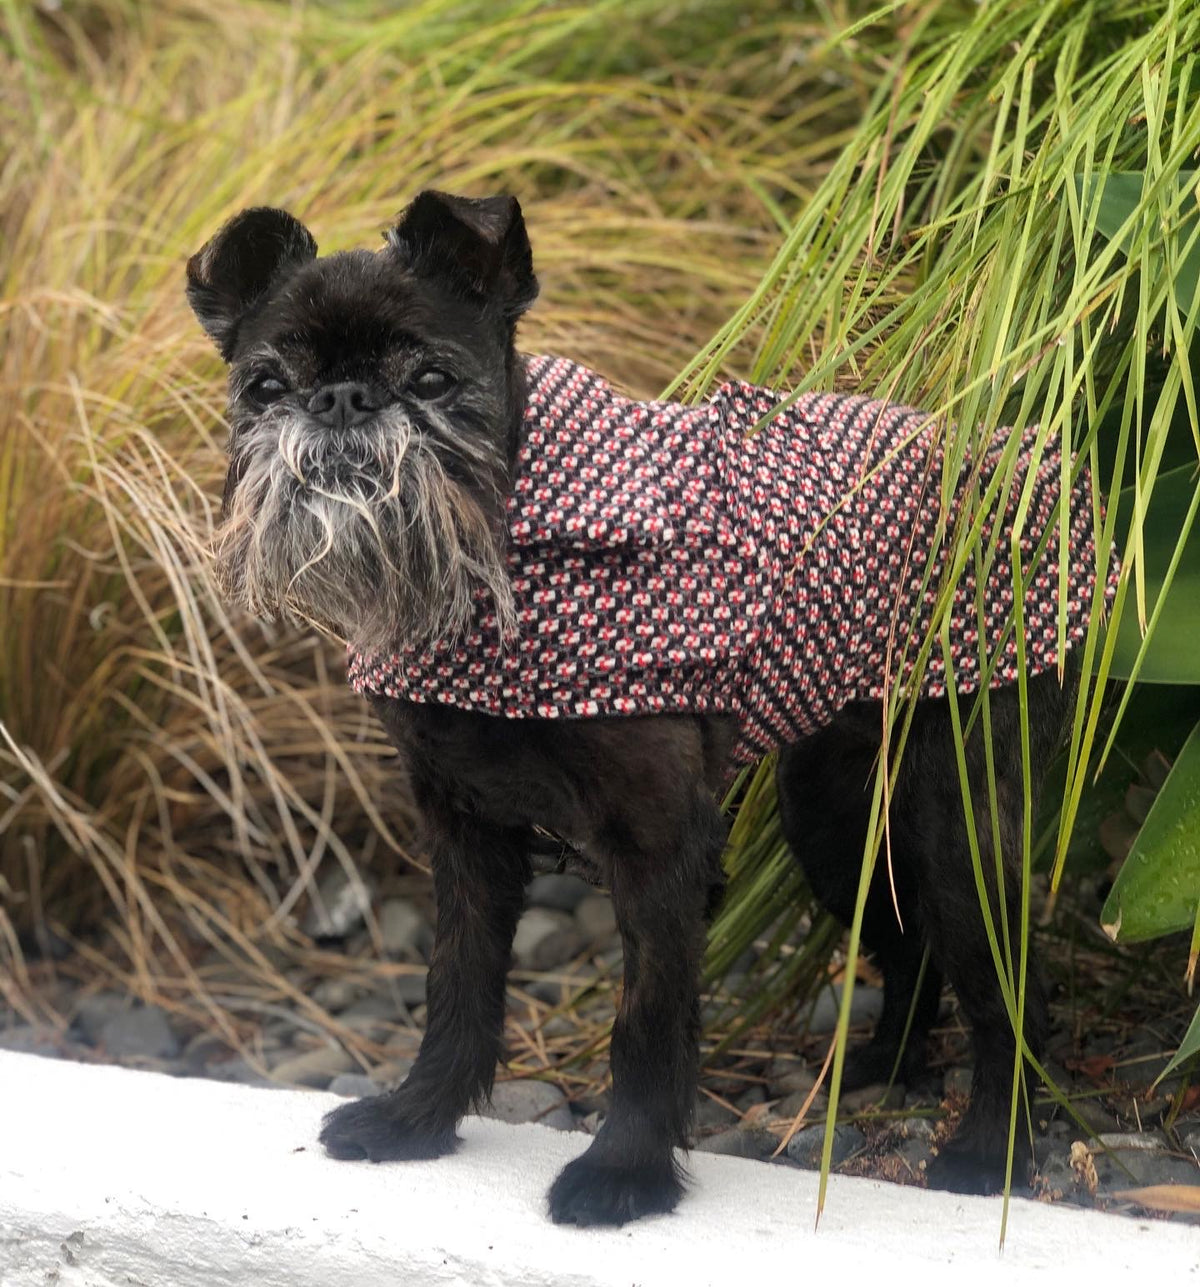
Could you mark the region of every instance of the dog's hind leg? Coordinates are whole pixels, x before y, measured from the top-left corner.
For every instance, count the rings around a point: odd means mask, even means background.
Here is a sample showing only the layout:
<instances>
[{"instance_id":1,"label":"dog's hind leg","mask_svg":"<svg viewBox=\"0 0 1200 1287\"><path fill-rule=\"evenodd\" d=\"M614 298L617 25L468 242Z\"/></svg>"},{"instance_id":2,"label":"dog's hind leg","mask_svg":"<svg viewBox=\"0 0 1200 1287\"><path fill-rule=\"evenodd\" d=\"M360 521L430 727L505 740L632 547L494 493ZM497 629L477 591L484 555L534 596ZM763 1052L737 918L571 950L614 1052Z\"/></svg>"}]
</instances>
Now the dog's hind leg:
<instances>
[{"instance_id":1,"label":"dog's hind leg","mask_svg":"<svg viewBox=\"0 0 1200 1287\"><path fill-rule=\"evenodd\" d=\"M611 823L612 895L624 952L624 984L611 1042L612 1107L589 1149L560 1172L549 1193L550 1214L556 1222L583 1225L619 1225L645 1215L672 1210L683 1191L682 1175L673 1150L687 1147L697 1086L699 1022L698 979L705 938L705 919L723 879L719 861L726 830L716 805L701 782L693 782L687 796L675 802L658 797L652 785Z\"/></svg>"},{"instance_id":2,"label":"dog's hind leg","mask_svg":"<svg viewBox=\"0 0 1200 1287\"><path fill-rule=\"evenodd\" d=\"M930 1185L966 1192L993 1192L1004 1185L1016 1053L1014 1029L985 927L970 848L948 710L940 700L921 707L910 738L912 770L902 770L900 790L911 823L923 831L920 903L935 959L941 964L970 1022L975 1060L970 1103L954 1138L943 1147L928 1172ZM966 758L976 836L994 931L1003 962L1006 927L1013 969L1020 967L1021 873L1023 798L1020 701L1016 689L1001 689L990 696L997 825L993 830L981 720L967 739ZM1029 680L1031 807L1035 815L1040 783L1054 752L1070 698L1052 674ZM1048 1005L1034 950L1030 943L1024 981L1024 1038L1034 1056L1039 1057L1050 1027ZM1030 1149L1024 1095L1019 1103L1013 1177L1022 1184ZM994 834L998 834L1002 859L998 871Z\"/></svg>"},{"instance_id":3,"label":"dog's hind leg","mask_svg":"<svg viewBox=\"0 0 1200 1287\"><path fill-rule=\"evenodd\" d=\"M877 706L848 712L831 726L781 752L777 777L781 823L787 840L819 902L847 925L853 919L867 834L879 741L880 714ZM922 970L926 941L917 896L917 866L913 838L903 826L893 826L891 847L892 881L884 854L878 857L862 920L862 940L884 976L884 1009L869 1042L847 1053L841 1085L848 1089L889 1081L895 1069L898 1080L911 1084L924 1073L927 1035L938 1014L942 973L931 958Z\"/></svg>"},{"instance_id":4,"label":"dog's hind leg","mask_svg":"<svg viewBox=\"0 0 1200 1287\"><path fill-rule=\"evenodd\" d=\"M335 1158L382 1160L437 1156L455 1147L457 1123L471 1107L481 1105L489 1097L502 1048L506 977L516 925L524 904L524 889L529 876L529 834L526 829L488 827L474 814L460 810L430 781L413 772L413 786L427 827L437 906L435 940L428 977L427 1028L414 1066L403 1084L389 1093L345 1105L328 1113L319 1139Z\"/></svg>"}]
</instances>

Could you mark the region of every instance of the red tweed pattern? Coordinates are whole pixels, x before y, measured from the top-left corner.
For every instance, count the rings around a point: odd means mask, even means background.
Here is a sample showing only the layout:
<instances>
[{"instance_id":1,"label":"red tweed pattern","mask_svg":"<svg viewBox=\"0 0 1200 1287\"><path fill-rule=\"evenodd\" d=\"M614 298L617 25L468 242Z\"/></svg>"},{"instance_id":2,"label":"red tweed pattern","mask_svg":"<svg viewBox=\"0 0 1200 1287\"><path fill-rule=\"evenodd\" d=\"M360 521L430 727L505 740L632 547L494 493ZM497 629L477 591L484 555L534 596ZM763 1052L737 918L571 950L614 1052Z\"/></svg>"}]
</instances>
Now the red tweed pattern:
<instances>
[{"instance_id":1,"label":"red tweed pattern","mask_svg":"<svg viewBox=\"0 0 1200 1287\"><path fill-rule=\"evenodd\" d=\"M737 381L721 387L710 403L693 407L624 398L593 372L566 360L541 357L529 361L530 397L508 513L508 560L519 624L516 638L501 643L489 602L480 595L476 624L462 638L389 655L350 654L349 678L356 690L513 718L568 718L675 712L736 714L741 730L736 759L743 763L822 726L849 700L886 697L896 676L909 677L947 575L948 533L961 518L983 517L983 558L960 575L950 608L951 663L956 690L969 693L981 683L980 631L988 681L995 687L1017 679L1011 535L1022 499L1027 506L1019 544L1027 671L1033 675L1059 664L1058 597L1065 594L1068 648L1085 633L1096 590L1093 501L1087 471L1078 470L1069 495L1069 560L1060 578L1058 504L1062 479L1062 456L1048 443L1036 472L1029 470L1037 427L1024 432L1014 466L999 472L1009 430L988 443L980 468L961 470L948 512L941 507L944 461L933 422L910 408L854 396L809 394L780 409L784 397ZM942 695L948 678L940 648L933 650L921 680L923 695ZM1118 571L1115 558L1107 571L1103 599L1110 602ZM1000 501L982 496L995 476ZM975 599L982 576L982 618Z\"/></svg>"}]
</instances>

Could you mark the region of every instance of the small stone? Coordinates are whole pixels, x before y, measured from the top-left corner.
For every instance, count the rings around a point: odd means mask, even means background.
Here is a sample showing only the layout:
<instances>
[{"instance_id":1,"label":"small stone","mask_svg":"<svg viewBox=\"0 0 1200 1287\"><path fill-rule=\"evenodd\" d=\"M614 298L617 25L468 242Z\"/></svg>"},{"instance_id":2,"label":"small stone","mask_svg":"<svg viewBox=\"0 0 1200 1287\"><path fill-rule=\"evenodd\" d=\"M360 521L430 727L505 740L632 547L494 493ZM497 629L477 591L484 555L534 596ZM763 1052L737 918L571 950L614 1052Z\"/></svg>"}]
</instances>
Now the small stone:
<instances>
[{"instance_id":1,"label":"small stone","mask_svg":"<svg viewBox=\"0 0 1200 1287\"><path fill-rule=\"evenodd\" d=\"M342 1011L367 994L367 988L363 984L350 980L335 978L320 979L313 987L309 995L314 1002L331 1013Z\"/></svg>"},{"instance_id":2,"label":"small stone","mask_svg":"<svg viewBox=\"0 0 1200 1287\"><path fill-rule=\"evenodd\" d=\"M767 1098L766 1088L763 1084L755 1083L748 1086L731 1099L732 1104L739 1114L744 1114L753 1108L765 1102Z\"/></svg>"},{"instance_id":3,"label":"small stone","mask_svg":"<svg viewBox=\"0 0 1200 1287\"><path fill-rule=\"evenodd\" d=\"M936 1128L933 1121L925 1117L912 1117L904 1119L900 1124L899 1129L900 1134L905 1140L932 1142L936 1134Z\"/></svg>"},{"instance_id":4,"label":"small stone","mask_svg":"<svg viewBox=\"0 0 1200 1287\"><path fill-rule=\"evenodd\" d=\"M592 893L591 887L579 877L568 874L550 873L534 877L527 888L527 897L530 905L571 913L575 911L581 901Z\"/></svg>"},{"instance_id":5,"label":"small stone","mask_svg":"<svg viewBox=\"0 0 1200 1287\"><path fill-rule=\"evenodd\" d=\"M843 1093L839 1098L839 1108L847 1114L862 1113L883 1109L895 1110L903 1107L907 1092L906 1087L900 1083L894 1083L890 1088L883 1083L862 1087Z\"/></svg>"},{"instance_id":6,"label":"small stone","mask_svg":"<svg viewBox=\"0 0 1200 1287\"><path fill-rule=\"evenodd\" d=\"M943 1093L948 1098L966 1098L970 1096L973 1078L973 1068L960 1066L948 1069L943 1079Z\"/></svg>"},{"instance_id":7,"label":"small stone","mask_svg":"<svg viewBox=\"0 0 1200 1287\"><path fill-rule=\"evenodd\" d=\"M351 1056L341 1048L324 1046L285 1059L271 1069L271 1077L275 1082L291 1085L324 1088L337 1074L354 1070L355 1064Z\"/></svg>"},{"instance_id":8,"label":"small stone","mask_svg":"<svg viewBox=\"0 0 1200 1287\"><path fill-rule=\"evenodd\" d=\"M591 893L580 901L575 910L575 921L589 942L598 942L614 936L617 932L617 924L611 898L600 894Z\"/></svg>"},{"instance_id":9,"label":"small stone","mask_svg":"<svg viewBox=\"0 0 1200 1287\"><path fill-rule=\"evenodd\" d=\"M407 1077L412 1068L414 1059L405 1057L394 1057L374 1066L371 1073L371 1078L373 1082L383 1089L390 1089L402 1083Z\"/></svg>"},{"instance_id":10,"label":"small stone","mask_svg":"<svg viewBox=\"0 0 1200 1287\"><path fill-rule=\"evenodd\" d=\"M812 1089L794 1091L775 1104L771 1110L772 1118L789 1122L794 1120L806 1103ZM807 1110L806 1121L812 1122L823 1118L828 1108L828 1096L822 1089L817 1092Z\"/></svg>"},{"instance_id":11,"label":"small stone","mask_svg":"<svg viewBox=\"0 0 1200 1287\"><path fill-rule=\"evenodd\" d=\"M357 1073L340 1073L330 1081L327 1089L331 1093L342 1096L358 1098L373 1097L381 1093L381 1088L371 1077Z\"/></svg>"},{"instance_id":12,"label":"small stone","mask_svg":"<svg viewBox=\"0 0 1200 1287\"><path fill-rule=\"evenodd\" d=\"M213 1080L259 1087L280 1088L269 1076L265 1076L242 1056L238 1055L232 1058L205 1065L202 1070L198 1070L198 1074Z\"/></svg>"},{"instance_id":13,"label":"small stone","mask_svg":"<svg viewBox=\"0 0 1200 1287\"><path fill-rule=\"evenodd\" d=\"M207 1075L206 1070L210 1064L226 1061L232 1057L228 1042L222 1035L209 1032L201 1032L186 1043L183 1049L183 1057L190 1071L198 1075Z\"/></svg>"},{"instance_id":14,"label":"small stone","mask_svg":"<svg viewBox=\"0 0 1200 1287\"><path fill-rule=\"evenodd\" d=\"M518 924L513 944L513 954L518 967L527 970L542 971L552 969L566 962L576 955L582 945L582 938L571 916L563 912L534 907L525 911Z\"/></svg>"},{"instance_id":15,"label":"small stone","mask_svg":"<svg viewBox=\"0 0 1200 1287\"><path fill-rule=\"evenodd\" d=\"M1075 1114L1082 1119L1091 1133L1095 1135L1117 1132L1119 1128L1118 1119L1099 1100L1087 1098L1071 1100L1071 1106ZM1079 1134L1079 1127L1074 1116L1060 1110L1065 1120L1069 1123L1071 1133Z\"/></svg>"},{"instance_id":16,"label":"small stone","mask_svg":"<svg viewBox=\"0 0 1200 1287\"><path fill-rule=\"evenodd\" d=\"M1185 1152L1190 1152L1193 1156L1200 1157L1200 1128L1195 1128L1189 1130L1180 1137L1182 1146Z\"/></svg>"},{"instance_id":17,"label":"small stone","mask_svg":"<svg viewBox=\"0 0 1200 1287\"><path fill-rule=\"evenodd\" d=\"M1100 1144L1109 1149L1120 1150L1153 1151L1166 1149L1168 1144L1165 1138L1156 1132L1135 1133L1105 1132L1097 1137Z\"/></svg>"},{"instance_id":18,"label":"small stone","mask_svg":"<svg viewBox=\"0 0 1200 1287\"><path fill-rule=\"evenodd\" d=\"M0 1048L8 1051L54 1057L61 1055L62 1051L51 1036L49 1030L42 1030L26 1024L19 1024L0 1031Z\"/></svg>"},{"instance_id":19,"label":"small stone","mask_svg":"<svg viewBox=\"0 0 1200 1287\"><path fill-rule=\"evenodd\" d=\"M372 995L354 1003L337 1015L337 1020L352 1031L361 1033L369 1041L386 1041L395 1027L408 1015L400 1013L397 1004L390 996Z\"/></svg>"},{"instance_id":20,"label":"small stone","mask_svg":"<svg viewBox=\"0 0 1200 1287\"><path fill-rule=\"evenodd\" d=\"M111 991L103 991L91 995L80 1000L73 1018L73 1024L87 1042L94 1045L99 1043L104 1025L117 1015L131 1009L131 999L126 995Z\"/></svg>"},{"instance_id":21,"label":"small stone","mask_svg":"<svg viewBox=\"0 0 1200 1287\"><path fill-rule=\"evenodd\" d=\"M801 1061L776 1057L767 1064L763 1071L769 1095L775 1097L786 1096L796 1092L810 1090L816 1081L816 1074Z\"/></svg>"},{"instance_id":22,"label":"small stone","mask_svg":"<svg viewBox=\"0 0 1200 1287\"><path fill-rule=\"evenodd\" d=\"M1174 1183L1196 1185L1200 1180L1200 1168L1194 1160L1175 1157L1170 1153L1166 1139L1158 1132L1147 1132L1142 1135L1135 1134L1107 1133L1086 1145L1092 1153L1098 1179L1102 1188L1122 1190L1132 1187ZM1101 1144L1108 1151L1100 1151Z\"/></svg>"},{"instance_id":23,"label":"small stone","mask_svg":"<svg viewBox=\"0 0 1200 1287\"><path fill-rule=\"evenodd\" d=\"M153 1006L144 1006L116 1014L105 1022L101 1029L99 1043L111 1057L121 1058L173 1059L180 1052L180 1043L171 1029L162 1010Z\"/></svg>"},{"instance_id":24,"label":"small stone","mask_svg":"<svg viewBox=\"0 0 1200 1287\"><path fill-rule=\"evenodd\" d=\"M699 1095L694 1116L696 1130L703 1132L726 1129L732 1126L736 1119L736 1114L707 1095Z\"/></svg>"},{"instance_id":25,"label":"small stone","mask_svg":"<svg viewBox=\"0 0 1200 1287\"><path fill-rule=\"evenodd\" d=\"M565 1097L559 1089L549 1083L532 1080L517 1080L497 1083L493 1089L491 1103L482 1111L481 1116L514 1124L532 1122L562 1130L574 1130L575 1120Z\"/></svg>"},{"instance_id":26,"label":"small stone","mask_svg":"<svg viewBox=\"0 0 1200 1287\"><path fill-rule=\"evenodd\" d=\"M1055 1139L1037 1142L1035 1147L1036 1175L1042 1189L1063 1194L1073 1193L1079 1177L1071 1164L1071 1146L1063 1140Z\"/></svg>"},{"instance_id":27,"label":"small stone","mask_svg":"<svg viewBox=\"0 0 1200 1287\"><path fill-rule=\"evenodd\" d=\"M570 985L564 983L560 978L544 979L536 978L521 982L521 990L546 1005L553 1006L561 1005L570 996Z\"/></svg>"},{"instance_id":28,"label":"small stone","mask_svg":"<svg viewBox=\"0 0 1200 1287\"><path fill-rule=\"evenodd\" d=\"M302 925L304 933L317 940L328 939L343 939L360 926L371 905L373 882L356 872L352 880L339 865L319 882Z\"/></svg>"},{"instance_id":29,"label":"small stone","mask_svg":"<svg viewBox=\"0 0 1200 1287\"><path fill-rule=\"evenodd\" d=\"M816 1124L803 1128L794 1135L787 1145L787 1154L792 1161L807 1169L819 1169L825 1141L826 1128L824 1124ZM832 1166L840 1165L865 1145L865 1137L856 1127L840 1124L835 1126L831 1162Z\"/></svg>"},{"instance_id":30,"label":"small stone","mask_svg":"<svg viewBox=\"0 0 1200 1287\"><path fill-rule=\"evenodd\" d=\"M762 1160L769 1158L778 1146L779 1140L772 1132L761 1127L734 1127L700 1140L695 1145L696 1151L714 1154Z\"/></svg>"},{"instance_id":31,"label":"small stone","mask_svg":"<svg viewBox=\"0 0 1200 1287\"><path fill-rule=\"evenodd\" d=\"M362 1021L366 1019L391 1021L396 1018L396 1002L388 996L373 994L361 998L341 1012L340 1018L344 1022Z\"/></svg>"},{"instance_id":32,"label":"small stone","mask_svg":"<svg viewBox=\"0 0 1200 1287\"><path fill-rule=\"evenodd\" d=\"M388 957L399 960L416 961L422 959L423 951L431 939L431 933L422 916L410 902L397 898L388 898L381 906L378 918L382 948Z\"/></svg>"},{"instance_id":33,"label":"small stone","mask_svg":"<svg viewBox=\"0 0 1200 1287\"><path fill-rule=\"evenodd\" d=\"M398 975L389 981L389 992L407 1007L425 1004L427 997L427 970L416 973Z\"/></svg>"},{"instance_id":34,"label":"small stone","mask_svg":"<svg viewBox=\"0 0 1200 1287\"><path fill-rule=\"evenodd\" d=\"M564 1013L550 1016L541 1022L539 1029L543 1037L550 1039L571 1036L578 1033L580 1029L577 1021Z\"/></svg>"},{"instance_id":35,"label":"small stone","mask_svg":"<svg viewBox=\"0 0 1200 1287\"><path fill-rule=\"evenodd\" d=\"M815 1034L831 1033L837 1026L842 998L842 988L839 984L822 990L814 1004L808 1026L808 1031ZM856 983L851 1002L850 1023L854 1026L876 1021L882 1013L883 1003L883 990L863 983Z\"/></svg>"},{"instance_id":36,"label":"small stone","mask_svg":"<svg viewBox=\"0 0 1200 1287\"><path fill-rule=\"evenodd\" d=\"M593 1110L579 1119L577 1124L579 1129L592 1136L598 1134L607 1114L598 1110Z\"/></svg>"},{"instance_id":37,"label":"small stone","mask_svg":"<svg viewBox=\"0 0 1200 1287\"><path fill-rule=\"evenodd\" d=\"M925 1174L933 1157L931 1146L929 1142L924 1140L909 1140L903 1142L897 1150L896 1155L908 1169L909 1173L915 1177Z\"/></svg>"}]
</instances>

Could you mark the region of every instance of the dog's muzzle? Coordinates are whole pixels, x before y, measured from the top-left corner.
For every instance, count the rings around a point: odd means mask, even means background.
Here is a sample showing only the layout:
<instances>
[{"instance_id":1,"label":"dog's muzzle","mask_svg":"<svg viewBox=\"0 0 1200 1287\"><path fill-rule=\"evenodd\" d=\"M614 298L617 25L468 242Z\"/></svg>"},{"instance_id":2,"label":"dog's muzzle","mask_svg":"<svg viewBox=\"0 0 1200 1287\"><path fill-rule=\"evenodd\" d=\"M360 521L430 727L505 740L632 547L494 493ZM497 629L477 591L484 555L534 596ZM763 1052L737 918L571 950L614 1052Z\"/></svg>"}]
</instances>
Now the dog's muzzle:
<instances>
[{"instance_id":1,"label":"dog's muzzle","mask_svg":"<svg viewBox=\"0 0 1200 1287\"><path fill-rule=\"evenodd\" d=\"M497 531L494 489L469 485L449 467L455 459L452 447L398 409L387 409L347 427L331 428L307 414L272 407L249 423L234 426L231 472L224 519L214 539L218 573L228 596L258 616L306 622L358 648L386 649L459 634L478 613L478 591L483 587L503 624L512 617L511 592L504 563L502 533Z\"/></svg>"}]
</instances>

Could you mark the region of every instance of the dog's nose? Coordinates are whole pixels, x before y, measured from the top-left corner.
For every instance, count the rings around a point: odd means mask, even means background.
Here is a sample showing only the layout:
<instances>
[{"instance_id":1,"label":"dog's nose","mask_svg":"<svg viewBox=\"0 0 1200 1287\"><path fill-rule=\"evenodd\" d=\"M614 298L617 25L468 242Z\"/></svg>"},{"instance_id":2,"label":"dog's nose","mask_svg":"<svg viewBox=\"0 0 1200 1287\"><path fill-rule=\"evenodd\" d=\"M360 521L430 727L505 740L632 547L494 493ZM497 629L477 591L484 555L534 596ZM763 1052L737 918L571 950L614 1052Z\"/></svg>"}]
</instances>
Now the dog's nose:
<instances>
[{"instance_id":1,"label":"dog's nose","mask_svg":"<svg viewBox=\"0 0 1200 1287\"><path fill-rule=\"evenodd\" d=\"M331 428L339 429L348 428L368 419L380 408L366 385L353 382L344 382L323 387L316 392L308 403L308 411L322 423Z\"/></svg>"}]
</instances>

